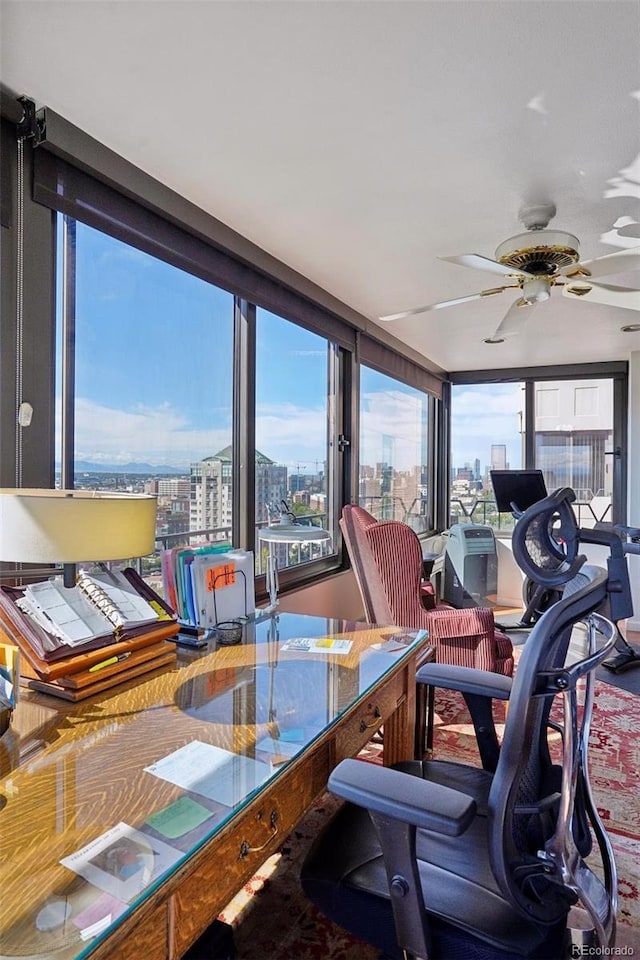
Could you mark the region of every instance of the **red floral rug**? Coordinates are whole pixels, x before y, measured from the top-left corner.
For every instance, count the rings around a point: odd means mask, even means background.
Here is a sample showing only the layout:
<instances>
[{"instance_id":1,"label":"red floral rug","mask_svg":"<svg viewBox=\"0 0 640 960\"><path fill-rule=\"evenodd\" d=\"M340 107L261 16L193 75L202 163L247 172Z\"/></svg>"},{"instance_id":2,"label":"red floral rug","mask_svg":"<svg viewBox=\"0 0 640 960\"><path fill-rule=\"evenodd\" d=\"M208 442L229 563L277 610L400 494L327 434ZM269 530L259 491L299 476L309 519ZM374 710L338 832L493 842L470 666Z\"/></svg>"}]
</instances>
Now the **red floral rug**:
<instances>
[{"instance_id":1,"label":"red floral rug","mask_svg":"<svg viewBox=\"0 0 640 960\"><path fill-rule=\"evenodd\" d=\"M269 858L245 887L224 910L219 918L233 925L238 960L377 960L379 952L352 937L319 914L304 896L298 881L300 868L310 843L340 803L333 797L325 793L286 841L280 852ZM591 779L595 799L613 845L619 874L618 947L625 946L640 954L640 704L640 697L597 681L591 736ZM462 700L454 694L436 697L435 755L478 764L473 731ZM363 759L378 760L379 748L372 744L363 754Z\"/></svg>"}]
</instances>

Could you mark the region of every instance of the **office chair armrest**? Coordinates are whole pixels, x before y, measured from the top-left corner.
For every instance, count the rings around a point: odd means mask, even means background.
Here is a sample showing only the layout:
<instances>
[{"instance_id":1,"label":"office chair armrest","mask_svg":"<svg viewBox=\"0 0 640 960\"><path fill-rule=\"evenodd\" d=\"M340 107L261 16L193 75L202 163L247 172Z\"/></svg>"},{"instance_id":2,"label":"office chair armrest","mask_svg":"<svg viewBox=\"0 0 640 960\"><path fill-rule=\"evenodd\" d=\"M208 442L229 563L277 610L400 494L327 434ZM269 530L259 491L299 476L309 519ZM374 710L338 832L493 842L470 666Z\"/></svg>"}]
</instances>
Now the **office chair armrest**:
<instances>
[{"instance_id":1,"label":"office chair armrest","mask_svg":"<svg viewBox=\"0 0 640 960\"><path fill-rule=\"evenodd\" d=\"M428 663L418 669L416 676L416 682L447 689L457 690L461 692L501 700L509 700L512 684L512 678L491 672L478 670L472 668L439 663Z\"/></svg>"},{"instance_id":2,"label":"office chair armrest","mask_svg":"<svg viewBox=\"0 0 640 960\"><path fill-rule=\"evenodd\" d=\"M438 688L459 691L463 696L471 718L475 733L477 746L483 769L491 772L495 771L499 759L500 749L493 709L493 700L509 701L513 681L511 678L493 672L442 663L428 663L418 669L415 682Z\"/></svg>"},{"instance_id":3,"label":"office chair armrest","mask_svg":"<svg viewBox=\"0 0 640 960\"><path fill-rule=\"evenodd\" d=\"M328 785L331 792L367 810L376 830L383 856L388 880L397 942L407 955L426 958L430 955L430 933L416 853L416 828L423 828L431 832L454 837L463 834L475 819L476 801L457 790L397 770L357 760L343 760L331 774Z\"/></svg>"},{"instance_id":4,"label":"office chair armrest","mask_svg":"<svg viewBox=\"0 0 640 960\"><path fill-rule=\"evenodd\" d=\"M473 820L476 812L476 802L470 797L451 788L396 770L357 760L346 759L339 764L329 776L328 787L330 792L372 812L447 836L457 836L464 832Z\"/></svg>"}]
</instances>

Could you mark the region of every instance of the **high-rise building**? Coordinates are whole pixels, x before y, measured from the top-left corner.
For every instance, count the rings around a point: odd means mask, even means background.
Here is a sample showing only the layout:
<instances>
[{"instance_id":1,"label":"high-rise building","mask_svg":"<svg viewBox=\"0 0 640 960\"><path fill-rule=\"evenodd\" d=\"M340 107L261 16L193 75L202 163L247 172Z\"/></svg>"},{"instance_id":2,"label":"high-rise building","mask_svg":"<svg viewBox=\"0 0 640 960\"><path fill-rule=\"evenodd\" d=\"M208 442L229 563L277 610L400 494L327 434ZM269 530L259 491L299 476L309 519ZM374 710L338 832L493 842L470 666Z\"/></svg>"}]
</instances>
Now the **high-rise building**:
<instances>
[{"instance_id":1,"label":"high-rise building","mask_svg":"<svg viewBox=\"0 0 640 960\"><path fill-rule=\"evenodd\" d=\"M190 478L190 518L189 525L191 531L219 529L230 531L232 523L232 447L228 446L214 455L191 465ZM255 466L256 519L268 521L271 508L278 506L287 494L287 468L276 463L256 450Z\"/></svg>"},{"instance_id":2,"label":"high-rise building","mask_svg":"<svg viewBox=\"0 0 640 960\"><path fill-rule=\"evenodd\" d=\"M507 449L506 444L491 444L491 470L501 470L508 469L507 454Z\"/></svg>"}]
</instances>

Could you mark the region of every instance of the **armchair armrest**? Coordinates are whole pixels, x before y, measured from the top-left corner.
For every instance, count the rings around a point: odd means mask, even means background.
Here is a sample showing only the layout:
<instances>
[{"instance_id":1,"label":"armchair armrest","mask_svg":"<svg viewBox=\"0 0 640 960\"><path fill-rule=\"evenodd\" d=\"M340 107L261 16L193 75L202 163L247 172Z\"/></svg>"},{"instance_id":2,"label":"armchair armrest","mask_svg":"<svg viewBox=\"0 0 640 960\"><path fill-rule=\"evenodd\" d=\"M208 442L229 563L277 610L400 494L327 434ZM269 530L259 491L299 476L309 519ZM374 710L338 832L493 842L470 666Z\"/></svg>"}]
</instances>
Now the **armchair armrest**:
<instances>
[{"instance_id":1,"label":"armchair armrest","mask_svg":"<svg viewBox=\"0 0 640 960\"><path fill-rule=\"evenodd\" d=\"M496 670L498 655L494 617L490 608L480 607L458 609L437 604L436 608L425 612L426 626L435 645L441 649L442 653L438 660L484 670Z\"/></svg>"},{"instance_id":2,"label":"armchair armrest","mask_svg":"<svg viewBox=\"0 0 640 960\"><path fill-rule=\"evenodd\" d=\"M512 684L512 678L491 672L441 663L428 663L418 669L416 676L416 682L499 700L509 700Z\"/></svg>"},{"instance_id":3,"label":"armchair armrest","mask_svg":"<svg viewBox=\"0 0 640 960\"><path fill-rule=\"evenodd\" d=\"M328 786L330 792L372 812L447 836L457 836L464 832L473 820L476 812L476 802L469 796L451 788L396 770L357 760L347 759L338 764L329 777Z\"/></svg>"}]
</instances>

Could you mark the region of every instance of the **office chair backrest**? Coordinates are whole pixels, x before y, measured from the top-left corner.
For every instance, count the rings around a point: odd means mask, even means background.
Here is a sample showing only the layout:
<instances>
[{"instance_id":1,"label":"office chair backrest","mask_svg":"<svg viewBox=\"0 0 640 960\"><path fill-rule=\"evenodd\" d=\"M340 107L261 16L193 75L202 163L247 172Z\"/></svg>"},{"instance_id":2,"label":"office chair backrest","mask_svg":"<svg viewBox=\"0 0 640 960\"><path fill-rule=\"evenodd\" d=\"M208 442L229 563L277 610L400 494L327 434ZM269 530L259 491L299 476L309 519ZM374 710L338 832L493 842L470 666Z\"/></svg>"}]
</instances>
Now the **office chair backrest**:
<instances>
[{"instance_id":1,"label":"office chair backrest","mask_svg":"<svg viewBox=\"0 0 640 960\"><path fill-rule=\"evenodd\" d=\"M587 822L593 812L589 807L587 750L596 656L565 665L574 623L591 615L590 642L595 651L595 622L613 637L611 624L593 613L607 600L608 580L605 570L586 565L565 587L563 597L540 618L527 640L514 679L503 743L489 798L491 864L504 895L532 917L549 923L566 913L568 899L586 887L607 936L615 917L615 892L608 891L583 860L590 851L592 841ZM615 868L604 830L596 836L606 862L605 873L615 876ZM563 731L553 749L559 754L552 758L549 743L549 715L554 723L560 723ZM578 710L576 686L584 675L584 709Z\"/></svg>"},{"instance_id":2,"label":"office chair backrest","mask_svg":"<svg viewBox=\"0 0 640 960\"><path fill-rule=\"evenodd\" d=\"M575 492L570 488L561 488L529 507L517 520L512 537L512 548L517 563L527 576L542 586L551 587L561 586L572 579L586 560L584 556L578 555L579 533L574 512L571 505L575 500Z\"/></svg>"},{"instance_id":3,"label":"office chair backrest","mask_svg":"<svg viewBox=\"0 0 640 960\"><path fill-rule=\"evenodd\" d=\"M587 543L605 546L609 551L607 562L609 585L607 605L601 612L615 622L633 616L633 606L626 553L630 552L618 532L626 529L600 524L593 529L578 528L572 504L575 500L575 492L570 488L561 488L531 506L520 516L513 531L512 544L514 557L520 568L538 589L559 587L571 580L587 558L577 551Z\"/></svg>"}]
</instances>

